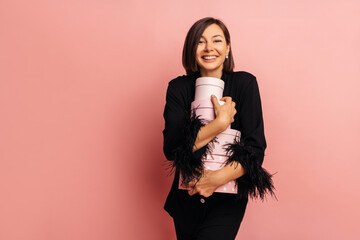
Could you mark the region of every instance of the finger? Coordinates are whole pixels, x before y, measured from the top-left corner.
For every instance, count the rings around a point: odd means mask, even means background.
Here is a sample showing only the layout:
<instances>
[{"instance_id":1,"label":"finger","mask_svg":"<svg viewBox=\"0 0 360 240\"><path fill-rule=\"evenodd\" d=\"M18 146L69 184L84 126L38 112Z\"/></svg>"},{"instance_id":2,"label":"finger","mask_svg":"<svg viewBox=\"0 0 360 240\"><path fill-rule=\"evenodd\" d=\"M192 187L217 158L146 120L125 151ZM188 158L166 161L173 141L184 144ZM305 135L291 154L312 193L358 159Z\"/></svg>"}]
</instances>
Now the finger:
<instances>
[{"instance_id":1,"label":"finger","mask_svg":"<svg viewBox=\"0 0 360 240\"><path fill-rule=\"evenodd\" d=\"M213 193L211 190L206 190L208 191L201 191L197 192L200 193L198 194L206 198L210 197Z\"/></svg>"},{"instance_id":2,"label":"finger","mask_svg":"<svg viewBox=\"0 0 360 240\"><path fill-rule=\"evenodd\" d=\"M191 196L195 195L197 192L195 189L195 188L190 189L192 190L188 190L188 194Z\"/></svg>"},{"instance_id":3,"label":"finger","mask_svg":"<svg viewBox=\"0 0 360 240\"><path fill-rule=\"evenodd\" d=\"M212 172L212 170L204 169L204 175L206 175L211 172Z\"/></svg>"},{"instance_id":4,"label":"finger","mask_svg":"<svg viewBox=\"0 0 360 240\"><path fill-rule=\"evenodd\" d=\"M193 188L196 184L197 183L193 180L194 181L189 182L187 186L191 188Z\"/></svg>"},{"instance_id":5,"label":"finger","mask_svg":"<svg viewBox=\"0 0 360 240\"><path fill-rule=\"evenodd\" d=\"M225 102L227 104L232 104L232 98L230 97L226 97Z\"/></svg>"},{"instance_id":6,"label":"finger","mask_svg":"<svg viewBox=\"0 0 360 240\"><path fill-rule=\"evenodd\" d=\"M200 193L198 194L206 198L210 197L212 194L207 193L201 194Z\"/></svg>"},{"instance_id":7,"label":"finger","mask_svg":"<svg viewBox=\"0 0 360 240\"><path fill-rule=\"evenodd\" d=\"M211 100L213 104L215 109L219 108L220 106L220 105L216 96L215 95L211 95Z\"/></svg>"},{"instance_id":8,"label":"finger","mask_svg":"<svg viewBox=\"0 0 360 240\"><path fill-rule=\"evenodd\" d=\"M226 97L223 97L219 100L226 102L228 100L232 101L232 98L228 96L224 96Z\"/></svg>"}]
</instances>

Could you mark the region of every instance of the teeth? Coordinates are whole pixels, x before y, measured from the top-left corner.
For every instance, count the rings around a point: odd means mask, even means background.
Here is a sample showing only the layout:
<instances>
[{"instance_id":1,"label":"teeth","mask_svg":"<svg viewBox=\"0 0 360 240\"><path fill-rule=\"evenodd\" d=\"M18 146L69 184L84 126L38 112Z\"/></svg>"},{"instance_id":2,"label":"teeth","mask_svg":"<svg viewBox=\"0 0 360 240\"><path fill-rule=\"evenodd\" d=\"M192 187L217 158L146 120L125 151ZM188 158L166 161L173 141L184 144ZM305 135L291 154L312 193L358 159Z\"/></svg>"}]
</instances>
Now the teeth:
<instances>
[{"instance_id":1,"label":"teeth","mask_svg":"<svg viewBox=\"0 0 360 240\"><path fill-rule=\"evenodd\" d=\"M207 60L214 59L217 57L215 56L204 56L203 58Z\"/></svg>"}]
</instances>

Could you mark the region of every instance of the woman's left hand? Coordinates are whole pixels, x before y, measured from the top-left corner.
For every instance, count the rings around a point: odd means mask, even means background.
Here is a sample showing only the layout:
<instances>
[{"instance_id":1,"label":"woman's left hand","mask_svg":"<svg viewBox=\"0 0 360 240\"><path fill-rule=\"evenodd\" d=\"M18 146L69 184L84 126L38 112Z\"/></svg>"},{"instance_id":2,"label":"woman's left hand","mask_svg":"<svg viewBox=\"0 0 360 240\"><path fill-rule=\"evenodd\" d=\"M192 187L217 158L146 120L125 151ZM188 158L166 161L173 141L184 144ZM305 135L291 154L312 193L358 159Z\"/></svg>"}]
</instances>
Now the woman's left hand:
<instances>
[{"instance_id":1,"label":"woman's left hand","mask_svg":"<svg viewBox=\"0 0 360 240\"><path fill-rule=\"evenodd\" d=\"M190 182L188 186L193 189L189 190L188 191L189 195L194 195L197 193L202 196L207 197L211 196L219 186L223 185L221 177L219 171L204 170L204 172L202 176L197 180L196 179Z\"/></svg>"}]
</instances>

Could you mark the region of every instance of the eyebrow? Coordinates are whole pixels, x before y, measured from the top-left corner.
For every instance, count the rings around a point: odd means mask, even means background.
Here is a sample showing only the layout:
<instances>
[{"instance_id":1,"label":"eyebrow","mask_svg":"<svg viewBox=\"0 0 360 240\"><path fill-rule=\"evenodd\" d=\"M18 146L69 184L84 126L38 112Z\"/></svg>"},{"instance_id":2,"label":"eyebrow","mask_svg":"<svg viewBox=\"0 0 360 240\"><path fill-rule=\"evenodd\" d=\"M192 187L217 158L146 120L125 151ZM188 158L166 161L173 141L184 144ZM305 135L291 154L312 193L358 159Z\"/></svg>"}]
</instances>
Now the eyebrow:
<instances>
[{"instance_id":1,"label":"eyebrow","mask_svg":"<svg viewBox=\"0 0 360 240\"><path fill-rule=\"evenodd\" d=\"M221 35L217 34L217 35L212 36L212 38L218 37L225 38ZM200 37L205 38L203 35Z\"/></svg>"},{"instance_id":2,"label":"eyebrow","mask_svg":"<svg viewBox=\"0 0 360 240\"><path fill-rule=\"evenodd\" d=\"M213 38L216 37L220 37L225 38L221 35L214 35Z\"/></svg>"}]
</instances>

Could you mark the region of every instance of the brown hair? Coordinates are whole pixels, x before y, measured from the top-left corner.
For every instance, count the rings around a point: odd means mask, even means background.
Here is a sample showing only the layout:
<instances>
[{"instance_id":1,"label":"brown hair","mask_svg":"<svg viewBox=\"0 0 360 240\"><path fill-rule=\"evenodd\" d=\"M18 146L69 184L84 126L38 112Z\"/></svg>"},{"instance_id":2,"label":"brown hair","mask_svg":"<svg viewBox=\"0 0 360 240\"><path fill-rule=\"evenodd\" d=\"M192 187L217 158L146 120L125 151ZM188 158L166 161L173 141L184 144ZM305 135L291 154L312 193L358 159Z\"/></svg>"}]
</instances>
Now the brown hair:
<instances>
[{"instance_id":1,"label":"brown hair","mask_svg":"<svg viewBox=\"0 0 360 240\"><path fill-rule=\"evenodd\" d=\"M217 24L222 30L224 34L227 44L230 44L230 35L228 30L224 23L221 20L210 17L205 18L201 19L194 23L188 32L184 43L182 59L182 63L188 75L192 74L200 70L195 58L196 54L196 50L197 46L202 34L207 27L212 24ZM223 71L228 72L232 72L234 68L234 62L232 54L231 47L228 55L228 59L226 59L223 65Z\"/></svg>"}]
</instances>

